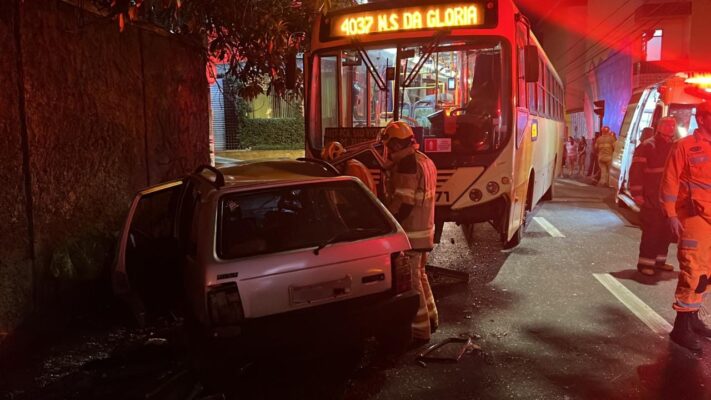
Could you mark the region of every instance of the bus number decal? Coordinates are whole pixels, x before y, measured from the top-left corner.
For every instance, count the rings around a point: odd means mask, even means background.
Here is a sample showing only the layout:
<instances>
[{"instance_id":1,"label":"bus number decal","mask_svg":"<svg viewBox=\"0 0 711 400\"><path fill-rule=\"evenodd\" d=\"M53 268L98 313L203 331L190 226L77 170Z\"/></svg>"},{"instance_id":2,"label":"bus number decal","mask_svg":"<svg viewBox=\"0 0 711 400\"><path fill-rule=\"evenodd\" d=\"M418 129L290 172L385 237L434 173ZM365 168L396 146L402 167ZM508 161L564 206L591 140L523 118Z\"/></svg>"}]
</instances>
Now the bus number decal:
<instances>
[{"instance_id":1,"label":"bus number decal","mask_svg":"<svg viewBox=\"0 0 711 400\"><path fill-rule=\"evenodd\" d=\"M347 36L367 34L370 33L374 20L374 16L358 16L360 17L345 18L341 25L341 31Z\"/></svg>"},{"instance_id":2,"label":"bus number decal","mask_svg":"<svg viewBox=\"0 0 711 400\"><path fill-rule=\"evenodd\" d=\"M436 202L441 202L444 198L444 202L448 203L449 201L450 203L450 195L448 191L437 191L436 194Z\"/></svg>"}]
</instances>

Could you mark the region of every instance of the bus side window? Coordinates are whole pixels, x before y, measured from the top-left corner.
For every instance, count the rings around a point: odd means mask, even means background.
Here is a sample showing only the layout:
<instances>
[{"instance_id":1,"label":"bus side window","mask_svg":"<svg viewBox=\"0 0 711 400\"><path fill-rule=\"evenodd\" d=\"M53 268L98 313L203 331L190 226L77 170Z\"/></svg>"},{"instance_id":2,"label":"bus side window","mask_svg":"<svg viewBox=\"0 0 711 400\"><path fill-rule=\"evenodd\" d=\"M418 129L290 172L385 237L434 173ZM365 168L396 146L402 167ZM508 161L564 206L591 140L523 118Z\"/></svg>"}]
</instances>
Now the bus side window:
<instances>
[{"instance_id":1,"label":"bus side window","mask_svg":"<svg viewBox=\"0 0 711 400\"><path fill-rule=\"evenodd\" d=\"M517 48L517 85L518 89L517 96L517 107L527 108L527 93L526 89L527 85L525 81L525 54L524 50L526 42L526 37L527 33L525 27L518 23L517 28L517 34L516 38Z\"/></svg>"}]
</instances>

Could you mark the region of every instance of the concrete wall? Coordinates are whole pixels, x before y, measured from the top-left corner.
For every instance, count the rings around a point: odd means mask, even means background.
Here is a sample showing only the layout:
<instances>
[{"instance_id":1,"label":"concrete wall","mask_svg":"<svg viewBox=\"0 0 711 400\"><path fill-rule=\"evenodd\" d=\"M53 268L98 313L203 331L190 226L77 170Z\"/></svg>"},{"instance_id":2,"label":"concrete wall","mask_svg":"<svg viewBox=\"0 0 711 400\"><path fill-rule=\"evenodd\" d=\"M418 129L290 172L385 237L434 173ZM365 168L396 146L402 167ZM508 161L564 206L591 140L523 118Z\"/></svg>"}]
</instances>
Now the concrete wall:
<instances>
[{"instance_id":1,"label":"concrete wall","mask_svg":"<svg viewBox=\"0 0 711 400\"><path fill-rule=\"evenodd\" d=\"M0 332L11 330L30 310L42 310L57 304L70 305L91 290L106 273L113 254L114 237L135 191L150 184L177 177L208 161L209 95L204 66L199 50L169 37L129 25L120 33L116 22L84 11L58 0L13 0L0 3L0 54L11 54L0 58L0 153L4 168L0 174L0 219L14 221L3 226L0 241ZM22 135L20 110L24 107L28 153L23 156L20 146ZM31 202L24 202L23 182L29 182ZM17 62L17 41L20 45L21 67ZM19 22L12 11L14 7L20 7ZM31 232L28 228L28 216L33 219ZM29 246L30 237L34 237L34 246ZM24 102L19 92L23 88Z\"/></svg>"}]
</instances>

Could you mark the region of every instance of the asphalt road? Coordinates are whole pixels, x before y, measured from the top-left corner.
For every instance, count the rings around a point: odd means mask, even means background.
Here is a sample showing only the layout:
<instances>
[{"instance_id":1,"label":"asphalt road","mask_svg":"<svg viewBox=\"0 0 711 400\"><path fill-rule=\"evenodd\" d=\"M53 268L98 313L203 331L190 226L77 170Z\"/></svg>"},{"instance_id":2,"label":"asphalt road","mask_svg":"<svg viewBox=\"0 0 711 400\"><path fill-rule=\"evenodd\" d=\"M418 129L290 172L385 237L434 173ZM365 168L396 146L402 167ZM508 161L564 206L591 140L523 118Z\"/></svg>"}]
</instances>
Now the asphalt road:
<instances>
[{"instance_id":1,"label":"asphalt road","mask_svg":"<svg viewBox=\"0 0 711 400\"><path fill-rule=\"evenodd\" d=\"M343 347L325 343L317 349L297 349L246 363L227 359L203 369L193 369L182 345L160 340L161 333L143 331L138 333L113 325L102 333L75 342L97 342L96 351L78 352L70 346L64 350L77 365L51 379L41 365L24 373L25 388L16 389L4 398L190 398L205 398L212 394L237 399L593 399L711 399L711 342L705 343L706 358L698 358L670 343L667 334L675 317L671 307L677 272L650 278L640 278L635 269L640 231L634 224L635 214L612 205L612 191L569 180L557 181L554 201L541 204L534 212L521 245L512 251L503 252L492 228L486 225L465 228L447 224L440 244L431 255L430 264L470 274L467 284L437 277L433 288L442 322L431 343L436 343L451 337L470 337L478 347L454 363L418 363L415 358L425 347L414 348L396 359L379 353L373 340L358 346ZM106 338L116 337L117 328L123 334L145 344L119 353L106 343ZM676 264L675 247L670 253L670 262ZM164 382L182 387L165 389Z\"/></svg>"}]
</instances>

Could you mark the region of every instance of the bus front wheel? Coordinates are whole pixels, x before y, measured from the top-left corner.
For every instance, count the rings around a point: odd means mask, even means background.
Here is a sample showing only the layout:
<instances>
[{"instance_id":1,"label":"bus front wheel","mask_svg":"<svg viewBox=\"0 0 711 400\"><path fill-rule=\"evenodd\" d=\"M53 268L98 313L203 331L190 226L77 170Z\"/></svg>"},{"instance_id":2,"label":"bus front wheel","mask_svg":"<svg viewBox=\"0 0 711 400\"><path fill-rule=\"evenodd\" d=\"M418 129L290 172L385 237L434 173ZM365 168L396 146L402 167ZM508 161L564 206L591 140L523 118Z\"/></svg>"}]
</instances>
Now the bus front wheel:
<instances>
[{"instance_id":1,"label":"bus front wheel","mask_svg":"<svg viewBox=\"0 0 711 400\"><path fill-rule=\"evenodd\" d=\"M507 239L505 233L503 236L504 239L503 248L507 250L510 249L517 247L520 243L523 235L523 231L524 227L525 226L521 225L514 234L511 239Z\"/></svg>"}]
</instances>

